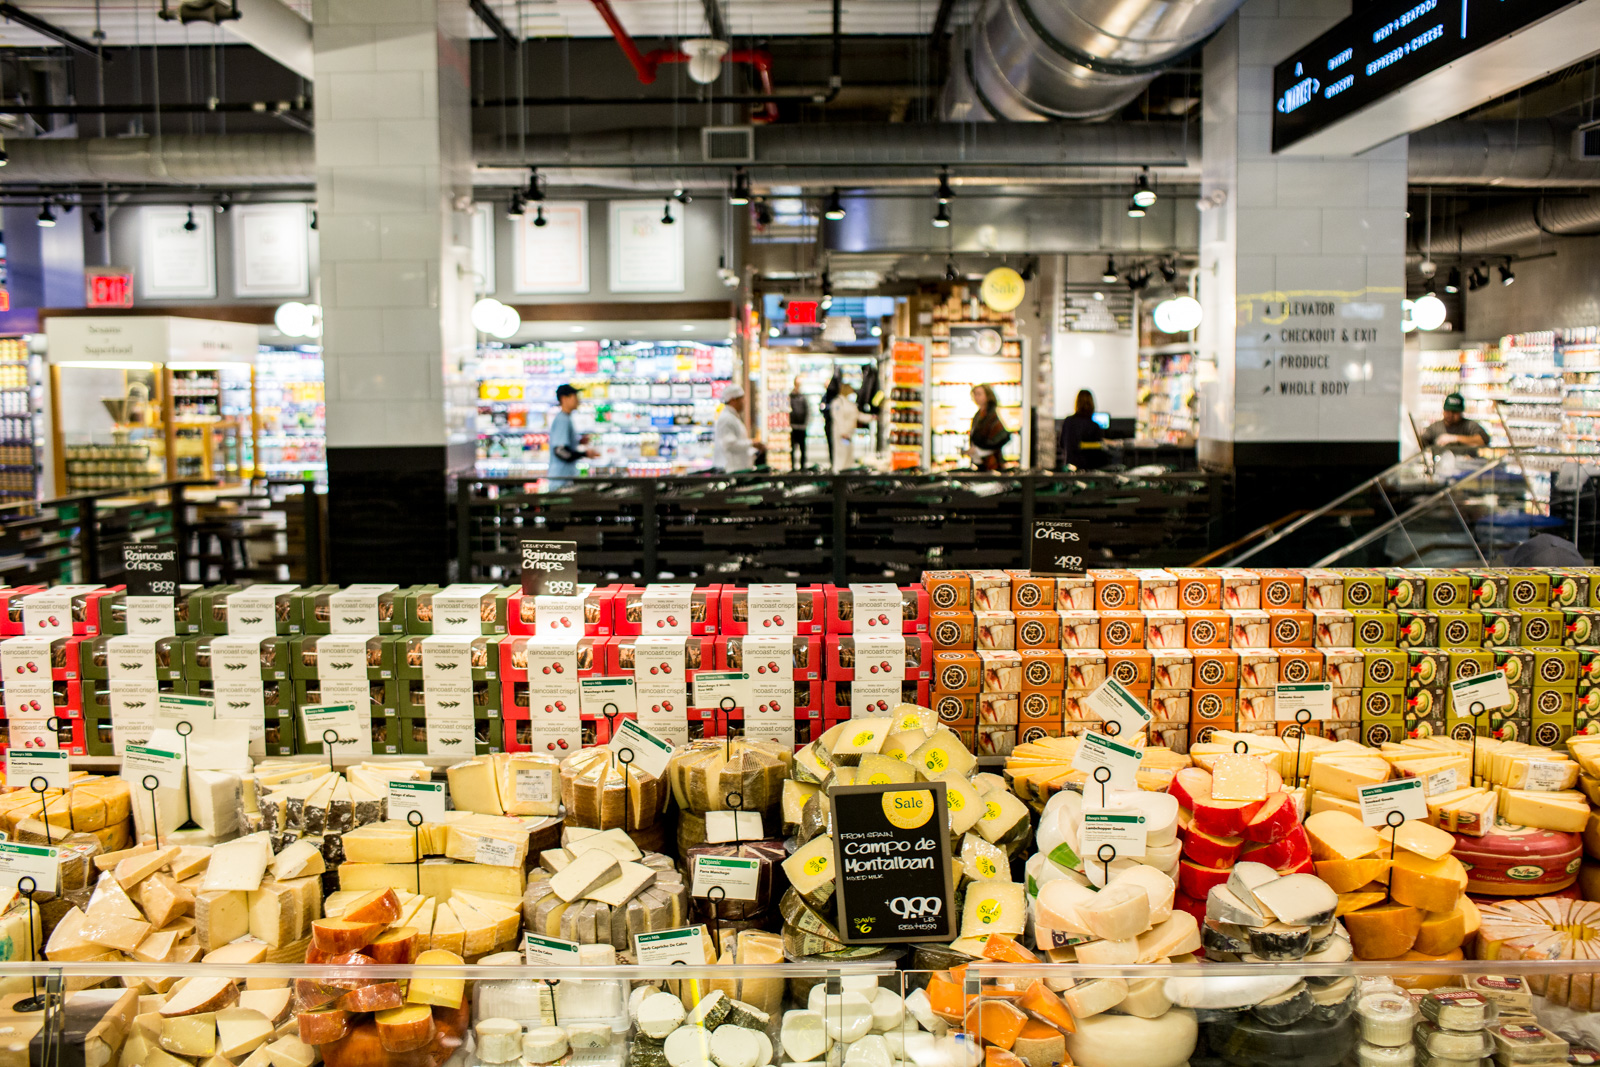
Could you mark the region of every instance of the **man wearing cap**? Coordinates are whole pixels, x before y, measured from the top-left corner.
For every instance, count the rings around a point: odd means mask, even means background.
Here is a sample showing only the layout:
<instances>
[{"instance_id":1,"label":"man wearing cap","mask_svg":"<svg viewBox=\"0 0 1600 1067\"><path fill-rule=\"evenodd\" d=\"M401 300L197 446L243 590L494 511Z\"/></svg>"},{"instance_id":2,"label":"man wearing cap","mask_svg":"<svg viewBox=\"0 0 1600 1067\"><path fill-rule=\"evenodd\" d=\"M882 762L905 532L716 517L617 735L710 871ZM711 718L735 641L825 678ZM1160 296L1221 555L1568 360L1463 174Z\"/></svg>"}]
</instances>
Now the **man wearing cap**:
<instances>
[{"instance_id":1,"label":"man wearing cap","mask_svg":"<svg viewBox=\"0 0 1600 1067\"><path fill-rule=\"evenodd\" d=\"M1451 393L1444 399L1442 418L1428 426L1419 436L1423 447L1435 452L1446 451L1462 455L1477 455L1477 450L1488 444L1489 434L1480 424L1464 417L1464 400L1460 393Z\"/></svg>"},{"instance_id":2,"label":"man wearing cap","mask_svg":"<svg viewBox=\"0 0 1600 1067\"><path fill-rule=\"evenodd\" d=\"M761 446L752 442L741 417L745 407L745 393L741 386L732 383L722 392L723 407L717 418L714 428L713 467L723 471L737 471L753 468Z\"/></svg>"}]
</instances>

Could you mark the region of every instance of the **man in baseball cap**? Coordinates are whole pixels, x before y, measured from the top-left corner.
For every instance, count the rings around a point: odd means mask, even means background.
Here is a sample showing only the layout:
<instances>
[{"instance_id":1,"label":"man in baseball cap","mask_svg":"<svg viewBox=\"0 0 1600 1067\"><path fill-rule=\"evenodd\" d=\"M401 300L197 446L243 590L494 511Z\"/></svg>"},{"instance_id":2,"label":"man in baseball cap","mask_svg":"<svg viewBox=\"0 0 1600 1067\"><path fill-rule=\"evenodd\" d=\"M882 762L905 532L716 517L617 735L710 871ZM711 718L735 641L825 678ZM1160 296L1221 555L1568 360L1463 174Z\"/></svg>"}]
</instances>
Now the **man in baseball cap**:
<instances>
[{"instance_id":1,"label":"man in baseball cap","mask_svg":"<svg viewBox=\"0 0 1600 1067\"><path fill-rule=\"evenodd\" d=\"M1423 447L1436 452L1446 451L1462 455L1476 455L1478 450L1488 444L1490 434L1480 424L1464 416L1465 403L1461 393L1451 393L1444 398L1442 419L1431 424L1421 433L1420 438Z\"/></svg>"}]
</instances>

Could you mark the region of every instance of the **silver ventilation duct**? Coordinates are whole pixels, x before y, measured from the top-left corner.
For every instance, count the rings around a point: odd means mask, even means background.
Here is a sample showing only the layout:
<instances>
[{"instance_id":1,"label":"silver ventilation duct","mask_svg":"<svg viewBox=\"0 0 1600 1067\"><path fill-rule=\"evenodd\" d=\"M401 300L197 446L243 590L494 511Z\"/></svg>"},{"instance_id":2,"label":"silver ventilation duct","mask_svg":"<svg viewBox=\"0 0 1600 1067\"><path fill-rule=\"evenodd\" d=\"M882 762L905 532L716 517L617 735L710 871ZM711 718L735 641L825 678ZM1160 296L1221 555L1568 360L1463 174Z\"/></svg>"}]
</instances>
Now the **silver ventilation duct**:
<instances>
[{"instance_id":1,"label":"silver ventilation duct","mask_svg":"<svg viewBox=\"0 0 1600 1067\"><path fill-rule=\"evenodd\" d=\"M314 180L314 149L312 136L298 133L273 134L171 135L156 137L48 139L8 138L6 146L10 161L5 172L6 182L69 183L95 182L212 185L278 185L303 184Z\"/></svg>"},{"instance_id":2,"label":"silver ventilation duct","mask_svg":"<svg viewBox=\"0 0 1600 1067\"><path fill-rule=\"evenodd\" d=\"M1133 100L1159 72L1207 39L1242 4L1238 0L985 0L964 40L957 39L941 108L947 120L1037 122L1055 119L1093 119L1105 117Z\"/></svg>"},{"instance_id":3,"label":"silver ventilation duct","mask_svg":"<svg viewBox=\"0 0 1600 1067\"><path fill-rule=\"evenodd\" d=\"M1541 238L1600 234L1600 194L1577 198L1540 198L1516 201L1475 212L1464 217L1460 229L1460 249L1468 255L1509 251L1538 242ZM1454 234L1447 230L1442 234L1435 229L1435 250L1454 247Z\"/></svg>"},{"instance_id":4,"label":"silver ventilation duct","mask_svg":"<svg viewBox=\"0 0 1600 1067\"><path fill-rule=\"evenodd\" d=\"M1420 185L1483 184L1504 187L1600 186L1600 160L1573 158L1574 126L1548 119L1445 122L1411 134L1408 143L1408 181Z\"/></svg>"}]
</instances>

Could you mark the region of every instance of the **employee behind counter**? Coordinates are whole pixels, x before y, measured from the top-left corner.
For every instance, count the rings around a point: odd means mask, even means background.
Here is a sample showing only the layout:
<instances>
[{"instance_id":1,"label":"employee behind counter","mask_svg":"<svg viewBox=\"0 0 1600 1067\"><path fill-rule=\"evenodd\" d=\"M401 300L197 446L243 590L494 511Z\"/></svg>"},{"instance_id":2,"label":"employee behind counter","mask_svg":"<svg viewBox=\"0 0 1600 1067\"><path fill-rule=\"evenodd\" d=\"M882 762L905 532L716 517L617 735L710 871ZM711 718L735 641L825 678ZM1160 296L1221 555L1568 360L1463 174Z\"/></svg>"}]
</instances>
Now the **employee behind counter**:
<instances>
[{"instance_id":1,"label":"employee behind counter","mask_svg":"<svg viewBox=\"0 0 1600 1067\"><path fill-rule=\"evenodd\" d=\"M1464 416L1464 399L1460 393L1451 393L1444 398L1442 418L1426 427L1418 436L1422 447L1433 452L1448 452L1460 455L1475 456L1480 448L1488 444L1489 434L1482 425Z\"/></svg>"}]
</instances>

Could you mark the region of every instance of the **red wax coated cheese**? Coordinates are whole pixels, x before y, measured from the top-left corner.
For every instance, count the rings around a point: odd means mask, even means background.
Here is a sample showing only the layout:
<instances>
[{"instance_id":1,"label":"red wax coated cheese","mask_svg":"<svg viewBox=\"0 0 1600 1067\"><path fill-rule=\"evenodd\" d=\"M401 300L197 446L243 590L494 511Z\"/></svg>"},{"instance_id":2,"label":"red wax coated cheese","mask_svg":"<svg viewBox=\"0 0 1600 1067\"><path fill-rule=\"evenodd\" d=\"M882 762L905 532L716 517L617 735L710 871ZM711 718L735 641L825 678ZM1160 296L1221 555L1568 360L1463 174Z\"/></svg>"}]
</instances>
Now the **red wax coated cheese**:
<instances>
[{"instance_id":1,"label":"red wax coated cheese","mask_svg":"<svg viewBox=\"0 0 1600 1067\"><path fill-rule=\"evenodd\" d=\"M1533 897L1549 895L1573 885L1582 860L1582 840L1580 834L1538 828L1500 824L1493 827L1482 837L1456 833L1453 854L1468 870L1468 893L1495 896Z\"/></svg>"}]
</instances>

